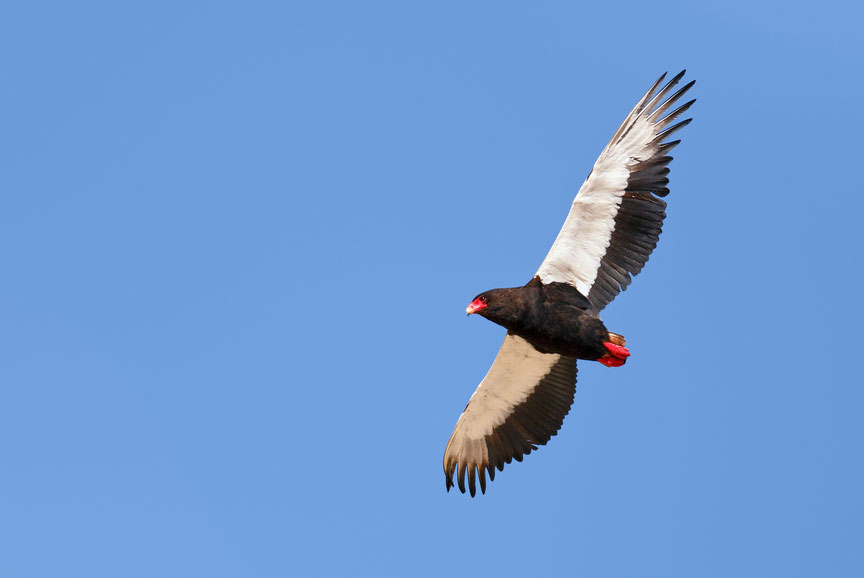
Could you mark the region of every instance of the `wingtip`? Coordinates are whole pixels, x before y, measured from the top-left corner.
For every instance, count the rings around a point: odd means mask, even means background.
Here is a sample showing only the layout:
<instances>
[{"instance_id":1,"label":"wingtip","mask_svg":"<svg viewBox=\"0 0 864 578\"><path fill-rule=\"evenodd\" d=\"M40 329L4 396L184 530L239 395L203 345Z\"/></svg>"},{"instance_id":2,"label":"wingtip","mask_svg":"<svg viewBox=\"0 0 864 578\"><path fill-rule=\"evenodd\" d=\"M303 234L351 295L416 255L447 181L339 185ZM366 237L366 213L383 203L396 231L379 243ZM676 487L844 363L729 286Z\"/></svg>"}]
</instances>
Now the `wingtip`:
<instances>
[{"instance_id":1,"label":"wingtip","mask_svg":"<svg viewBox=\"0 0 864 578\"><path fill-rule=\"evenodd\" d=\"M651 101L658 101L664 99L668 94L674 86L676 86L684 75L685 71L681 71L670 79L663 87L654 97Z\"/></svg>"}]
</instances>

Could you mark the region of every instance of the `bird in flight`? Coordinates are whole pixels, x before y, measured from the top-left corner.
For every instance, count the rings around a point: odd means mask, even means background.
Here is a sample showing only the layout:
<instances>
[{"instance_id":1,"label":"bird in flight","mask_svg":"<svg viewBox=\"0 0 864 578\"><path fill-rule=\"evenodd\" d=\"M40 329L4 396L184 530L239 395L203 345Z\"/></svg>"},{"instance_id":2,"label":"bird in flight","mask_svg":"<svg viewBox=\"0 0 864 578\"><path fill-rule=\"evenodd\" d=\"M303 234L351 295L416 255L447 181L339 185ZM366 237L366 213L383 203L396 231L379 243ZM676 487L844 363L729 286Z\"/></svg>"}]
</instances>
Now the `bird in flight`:
<instances>
[{"instance_id":1,"label":"bird in flight","mask_svg":"<svg viewBox=\"0 0 864 578\"><path fill-rule=\"evenodd\" d=\"M480 489L485 494L487 471L490 481L513 459L518 461L557 434L574 400L578 359L597 361L609 367L620 367L630 355L623 336L608 331L598 314L639 274L657 244L664 219L671 151L681 140L665 141L693 119L675 122L696 100L676 106L683 95L696 83L691 81L673 93L686 71L682 71L659 89L666 75L660 77L630 112L600 156L576 196L562 228L534 277L523 287L488 290L476 296L467 307L467 313L480 315L508 329L494 362L458 420L445 449L443 464L447 491L456 483L463 494L467 490L475 497L478 478Z\"/></svg>"}]
</instances>

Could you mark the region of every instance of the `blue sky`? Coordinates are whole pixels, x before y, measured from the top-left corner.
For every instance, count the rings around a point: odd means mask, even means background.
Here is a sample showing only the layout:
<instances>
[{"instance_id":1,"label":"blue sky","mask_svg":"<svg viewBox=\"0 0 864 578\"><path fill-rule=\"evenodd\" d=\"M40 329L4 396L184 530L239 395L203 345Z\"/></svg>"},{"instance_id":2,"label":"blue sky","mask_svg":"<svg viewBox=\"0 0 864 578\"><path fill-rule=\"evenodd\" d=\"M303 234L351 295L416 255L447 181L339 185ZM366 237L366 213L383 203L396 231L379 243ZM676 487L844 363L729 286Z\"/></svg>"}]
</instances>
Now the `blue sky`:
<instances>
[{"instance_id":1,"label":"blue sky","mask_svg":"<svg viewBox=\"0 0 864 578\"><path fill-rule=\"evenodd\" d=\"M841 3L521 3L32 3L6 6L0 26L4 112L0 126L0 357L0 575L7 577L439 576L446 572L504 576L850 576L864 574L864 484L859 357L862 184L860 179L864 56L861 8ZM548 446L501 473L480 499L445 493L440 459L452 426L501 344L502 328L464 315L466 302L483 289L521 284L530 279L557 233L573 196L620 120L659 74L687 67L698 100L672 164L668 217L660 245L645 270L603 314L609 329L625 334L634 357L620 370L583 362L575 403L562 431Z\"/></svg>"}]
</instances>

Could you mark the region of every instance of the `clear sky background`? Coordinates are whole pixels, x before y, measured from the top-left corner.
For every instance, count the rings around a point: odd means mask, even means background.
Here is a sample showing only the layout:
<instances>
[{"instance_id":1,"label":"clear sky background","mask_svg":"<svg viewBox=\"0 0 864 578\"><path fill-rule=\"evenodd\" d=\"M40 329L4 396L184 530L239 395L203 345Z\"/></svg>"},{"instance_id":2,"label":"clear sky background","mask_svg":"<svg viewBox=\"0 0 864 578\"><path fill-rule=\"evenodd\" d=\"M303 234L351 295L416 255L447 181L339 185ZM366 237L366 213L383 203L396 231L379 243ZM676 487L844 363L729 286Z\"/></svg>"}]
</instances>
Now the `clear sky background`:
<instances>
[{"instance_id":1,"label":"clear sky background","mask_svg":"<svg viewBox=\"0 0 864 578\"><path fill-rule=\"evenodd\" d=\"M6 578L377 576L502 576L683 577L864 576L864 381L860 377L864 89L863 12L851 2L585 3L482 2L7 3L0 19L0 189L0 575ZM582 362L575 404L558 437L524 462L506 467L479 499L445 492L440 460L452 426L501 345L504 329L463 313L467 302L482 289L526 283L548 250L585 175L626 113L660 73L687 67L698 100L672 166L668 218L660 244L644 272L603 314L608 327L627 336L634 357L620 370Z\"/></svg>"}]
</instances>

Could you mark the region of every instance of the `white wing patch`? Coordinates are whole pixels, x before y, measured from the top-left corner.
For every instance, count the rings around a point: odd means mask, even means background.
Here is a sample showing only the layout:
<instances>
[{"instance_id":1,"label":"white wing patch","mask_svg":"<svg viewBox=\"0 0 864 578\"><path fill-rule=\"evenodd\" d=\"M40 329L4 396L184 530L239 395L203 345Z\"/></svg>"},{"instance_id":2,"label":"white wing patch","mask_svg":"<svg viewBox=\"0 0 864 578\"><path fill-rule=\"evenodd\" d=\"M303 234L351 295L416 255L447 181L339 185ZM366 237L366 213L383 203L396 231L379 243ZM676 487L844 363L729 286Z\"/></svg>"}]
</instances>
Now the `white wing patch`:
<instances>
[{"instance_id":1,"label":"white wing patch","mask_svg":"<svg viewBox=\"0 0 864 578\"><path fill-rule=\"evenodd\" d=\"M491 368L473 395L456 425L445 450L443 465L447 490L454 485L454 477L461 491L465 492L466 473L470 494L475 496L476 482L479 478L481 492L485 492L486 474L493 480L495 469L503 470L504 465L514 459L521 462L523 456L548 442L558 431L573 402L577 372L576 359L555 354L545 354L538 351L523 338L508 333Z\"/></svg>"},{"instance_id":2,"label":"white wing patch","mask_svg":"<svg viewBox=\"0 0 864 578\"><path fill-rule=\"evenodd\" d=\"M562 282L572 284L584 295L588 295L596 279L601 262L611 241L617 215L634 165L656 153L659 146L658 133L667 124L656 119L652 111L660 112L668 106L669 102L656 106L682 76L683 72L674 78L658 93L654 94L663 77L643 97L630 113L595 163L592 171L575 197L564 225L536 274L543 283Z\"/></svg>"},{"instance_id":3,"label":"white wing patch","mask_svg":"<svg viewBox=\"0 0 864 578\"><path fill-rule=\"evenodd\" d=\"M561 356L557 354L547 354L539 352L526 339L508 333L490 369L470 399L468 405L458 421L453 436L471 440L481 440L510 415L514 407L525 401L543 377L547 375Z\"/></svg>"}]
</instances>

